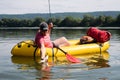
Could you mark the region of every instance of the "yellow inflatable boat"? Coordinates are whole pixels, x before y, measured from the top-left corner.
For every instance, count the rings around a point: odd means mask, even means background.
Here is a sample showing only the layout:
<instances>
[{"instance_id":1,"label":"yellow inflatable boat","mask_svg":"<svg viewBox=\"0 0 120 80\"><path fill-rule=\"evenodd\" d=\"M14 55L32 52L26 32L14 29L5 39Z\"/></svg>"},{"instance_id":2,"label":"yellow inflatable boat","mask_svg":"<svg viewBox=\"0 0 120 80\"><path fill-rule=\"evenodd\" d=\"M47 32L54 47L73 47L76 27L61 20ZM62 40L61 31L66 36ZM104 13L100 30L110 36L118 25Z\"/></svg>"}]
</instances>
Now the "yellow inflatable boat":
<instances>
[{"instance_id":1,"label":"yellow inflatable boat","mask_svg":"<svg viewBox=\"0 0 120 80\"><path fill-rule=\"evenodd\" d=\"M71 55L72 55L87 54L101 52L106 51L109 47L109 42L107 42L100 44L102 43L97 43L83 44L78 44L79 42L79 40L69 40L69 41L71 44L71 46L63 47L59 47L62 49L66 52L70 54ZM40 49L34 45L34 41L32 40L24 40L26 41L22 41L18 43L12 48L11 53L13 56L40 56ZM48 55L51 56L54 54L55 57L56 56L65 56L65 54L59 50L60 49L54 48L53 50L50 48L46 48L47 52ZM53 52L54 50L54 53Z\"/></svg>"}]
</instances>

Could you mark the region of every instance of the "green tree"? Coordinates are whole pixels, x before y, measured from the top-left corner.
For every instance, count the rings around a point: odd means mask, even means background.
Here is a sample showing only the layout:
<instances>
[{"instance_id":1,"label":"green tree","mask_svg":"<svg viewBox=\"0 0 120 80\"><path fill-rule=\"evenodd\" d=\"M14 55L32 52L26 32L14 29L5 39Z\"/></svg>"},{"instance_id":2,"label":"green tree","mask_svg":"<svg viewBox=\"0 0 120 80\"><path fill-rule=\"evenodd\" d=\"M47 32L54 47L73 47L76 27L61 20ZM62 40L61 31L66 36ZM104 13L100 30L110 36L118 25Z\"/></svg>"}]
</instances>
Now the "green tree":
<instances>
[{"instance_id":1,"label":"green tree","mask_svg":"<svg viewBox=\"0 0 120 80\"><path fill-rule=\"evenodd\" d=\"M98 16L100 17L96 18L96 22L95 25L98 26L103 26L103 25L105 22L105 16Z\"/></svg>"},{"instance_id":2,"label":"green tree","mask_svg":"<svg viewBox=\"0 0 120 80\"><path fill-rule=\"evenodd\" d=\"M112 18L114 17L108 16L105 17L105 21L103 25L104 26L112 26L115 20Z\"/></svg>"},{"instance_id":3,"label":"green tree","mask_svg":"<svg viewBox=\"0 0 120 80\"><path fill-rule=\"evenodd\" d=\"M0 25L7 27L8 26L7 23L9 22L8 18L5 18L1 19L1 21L2 24Z\"/></svg>"},{"instance_id":4,"label":"green tree","mask_svg":"<svg viewBox=\"0 0 120 80\"><path fill-rule=\"evenodd\" d=\"M71 27L75 27L77 24L78 26L78 24L80 21L80 19L77 19L70 16L67 16L66 18L61 21L60 26L65 27L66 26Z\"/></svg>"},{"instance_id":5,"label":"green tree","mask_svg":"<svg viewBox=\"0 0 120 80\"><path fill-rule=\"evenodd\" d=\"M55 26L59 26L62 20L61 18L56 18L54 22L54 24Z\"/></svg>"},{"instance_id":6,"label":"green tree","mask_svg":"<svg viewBox=\"0 0 120 80\"><path fill-rule=\"evenodd\" d=\"M0 19L0 27L4 26L2 25L3 23L2 19L1 21Z\"/></svg>"},{"instance_id":7,"label":"green tree","mask_svg":"<svg viewBox=\"0 0 120 80\"><path fill-rule=\"evenodd\" d=\"M34 26L39 26L39 25L42 21L46 21L44 19L40 17L37 17L34 19L33 20L32 26L36 27Z\"/></svg>"},{"instance_id":8,"label":"green tree","mask_svg":"<svg viewBox=\"0 0 120 80\"><path fill-rule=\"evenodd\" d=\"M120 26L120 14L119 14L116 19L116 22L117 26Z\"/></svg>"},{"instance_id":9,"label":"green tree","mask_svg":"<svg viewBox=\"0 0 120 80\"><path fill-rule=\"evenodd\" d=\"M84 16L80 24L82 26L88 27L89 26L93 26L95 21L94 17L90 15L84 15Z\"/></svg>"},{"instance_id":10,"label":"green tree","mask_svg":"<svg viewBox=\"0 0 120 80\"><path fill-rule=\"evenodd\" d=\"M16 18L10 18L9 20L8 18L7 26L10 27L19 27L19 24L20 20Z\"/></svg>"},{"instance_id":11,"label":"green tree","mask_svg":"<svg viewBox=\"0 0 120 80\"><path fill-rule=\"evenodd\" d=\"M54 23L54 25L58 26L59 27L70 27L83 26L87 27L92 26L102 26L100 27L109 26L120 26L120 13L116 18L110 17L112 16L107 16L101 15L95 18L94 16L89 15L85 15L84 14L83 19L78 18L80 17L76 18L71 16L68 16L63 19L63 17L59 17L59 18L54 17L47 19L45 19L41 17L37 17L33 19L28 19L12 18L4 18L0 19L0 26L5 27L32 27L39 26L39 25L42 21L46 21L48 22L50 21Z\"/></svg>"}]
</instances>

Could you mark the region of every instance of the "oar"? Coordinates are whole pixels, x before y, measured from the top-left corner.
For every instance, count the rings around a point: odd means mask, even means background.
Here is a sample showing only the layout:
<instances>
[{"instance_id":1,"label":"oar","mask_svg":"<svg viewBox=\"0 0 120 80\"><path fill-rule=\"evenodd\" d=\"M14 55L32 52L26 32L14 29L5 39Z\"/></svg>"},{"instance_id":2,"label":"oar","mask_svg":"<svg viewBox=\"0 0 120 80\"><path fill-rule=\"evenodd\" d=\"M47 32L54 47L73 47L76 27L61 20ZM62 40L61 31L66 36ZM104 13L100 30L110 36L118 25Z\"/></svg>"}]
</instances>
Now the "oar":
<instances>
[{"instance_id":1,"label":"oar","mask_svg":"<svg viewBox=\"0 0 120 80\"><path fill-rule=\"evenodd\" d=\"M82 62L78 59L72 56L60 48L61 47L56 46L55 47L63 52L66 56L69 61L73 63L79 63Z\"/></svg>"}]
</instances>

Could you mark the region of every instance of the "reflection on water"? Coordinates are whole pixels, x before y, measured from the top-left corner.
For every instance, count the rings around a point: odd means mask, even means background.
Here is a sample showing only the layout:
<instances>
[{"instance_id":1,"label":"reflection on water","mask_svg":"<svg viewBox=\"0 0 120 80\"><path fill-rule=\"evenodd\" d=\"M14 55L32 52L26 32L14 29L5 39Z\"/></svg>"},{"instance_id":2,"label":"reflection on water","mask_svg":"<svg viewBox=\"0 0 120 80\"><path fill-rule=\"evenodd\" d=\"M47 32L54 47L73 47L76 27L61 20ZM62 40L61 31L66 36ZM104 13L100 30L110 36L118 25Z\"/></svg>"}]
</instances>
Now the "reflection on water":
<instances>
[{"instance_id":1,"label":"reflection on water","mask_svg":"<svg viewBox=\"0 0 120 80\"><path fill-rule=\"evenodd\" d=\"M100 56L97 58L94 57L90 58L91 59L84 63L89 66L89 69L101 68L110 67L109 63L108 65L109 60L106 60L102 57L104 56Z\"/></svg>"},{"instance_id":2,"label":"reflection on water","mask_svg":"<svg viewBox=\"0 0 120 80\"><path fill-rule=\"evenodd\" d=\"M18 70L26 71L31 70L36 70L41 72L37 72L37 76L38 75L40 76L36 78L38 79L42 78L46 79L52 77L53 77L53 71L51 71L53 66L57 66L60 65L58 66L62 65L60 66L67 66L67 70L68 68L70 72L70 69L72 72L72 69L81 70L89 70L99 68L111 67L110 66L108 63L109 59L109 53L107 52L103 52L100 54L101 53L97 53L82 55L78 55L74 57L81 59L82 63L78 63L78 64L71 63L67 61L66 57L54 57L54 60L53 57L49 57L48 61L49 62L45 64L41 64L37 63L41 60L40 59L39 57L36 57L35 61L33 57L24 57L12 56L11 59L12 63L14 63L17 67ZM44 69L46 70L42 70L43 66L44 67L46 66L48 67ZM57 69L61 69L61 67L57 67ZM72 67L71 68L68 66L72 65ZM64 71L66 68L64 67ZM59 76L59 73L58 74Z\"/></svg>"}]
</instances>

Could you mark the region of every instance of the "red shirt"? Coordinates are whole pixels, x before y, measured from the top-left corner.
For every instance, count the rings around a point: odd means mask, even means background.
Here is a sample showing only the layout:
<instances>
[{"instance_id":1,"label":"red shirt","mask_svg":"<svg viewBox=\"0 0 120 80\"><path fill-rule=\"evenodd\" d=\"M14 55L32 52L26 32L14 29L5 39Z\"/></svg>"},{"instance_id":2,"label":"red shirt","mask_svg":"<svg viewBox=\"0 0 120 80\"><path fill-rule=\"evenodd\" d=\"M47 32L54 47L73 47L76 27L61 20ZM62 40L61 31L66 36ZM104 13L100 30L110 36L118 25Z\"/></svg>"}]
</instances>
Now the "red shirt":
<instances>
[{"instance_id":1,"label":"red shirt","mask_svg":"<svg viewBox=\"0 0 120 80\"><path fill-rule=\"evenodd\" d=\"M40 32L37 32L35 39L35 43L36 43L38 47L41 47L41 44L44 44L45 47L52 48L53 46L52 42L51 42L49 34L48 34L45 36L44 37L41 33L40 35Z\"/></svg>"}]
</instances>

